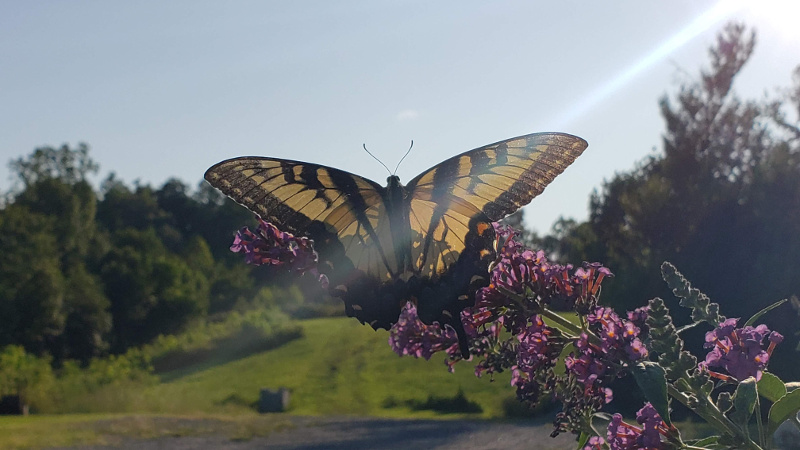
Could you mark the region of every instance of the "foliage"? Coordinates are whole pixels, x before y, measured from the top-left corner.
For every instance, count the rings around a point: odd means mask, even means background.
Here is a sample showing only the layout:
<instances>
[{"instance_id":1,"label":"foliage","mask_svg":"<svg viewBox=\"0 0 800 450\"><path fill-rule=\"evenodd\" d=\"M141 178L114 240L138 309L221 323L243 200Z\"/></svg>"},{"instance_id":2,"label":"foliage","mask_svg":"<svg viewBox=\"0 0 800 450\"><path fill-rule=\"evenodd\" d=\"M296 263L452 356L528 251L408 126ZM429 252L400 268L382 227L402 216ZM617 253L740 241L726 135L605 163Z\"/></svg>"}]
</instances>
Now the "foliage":
<instances>
[{"instance_id":1,"label":"foliage","mask_svg":"<svg viewBox=\"0 0 800 450\"><path fill-rule=\"evenodd\" d=\"M34 412L39 403L47 401L47 397L53 387L55 378L48 358L39 358L26 352L21 346L7 346L0 349L0 396L11 395L18 395L22 405L32 405Z\"/></svg>"}]
</instances>

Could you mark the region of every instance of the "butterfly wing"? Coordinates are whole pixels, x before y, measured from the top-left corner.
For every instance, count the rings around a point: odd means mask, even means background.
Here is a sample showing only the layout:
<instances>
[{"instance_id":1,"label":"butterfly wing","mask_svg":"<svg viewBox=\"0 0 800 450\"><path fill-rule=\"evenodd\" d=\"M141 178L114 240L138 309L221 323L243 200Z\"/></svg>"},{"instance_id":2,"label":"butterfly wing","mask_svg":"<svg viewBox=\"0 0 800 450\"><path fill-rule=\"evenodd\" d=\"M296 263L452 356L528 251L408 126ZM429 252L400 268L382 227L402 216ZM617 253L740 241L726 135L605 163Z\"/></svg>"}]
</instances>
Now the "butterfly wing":
<instances>
[{"instance_id":1,"label":"butterfly wing","mask_svg":"<svg viewBox=\"0 0 800 450\"><path fill-rule=\"evenodd\" d=\"M560 133L535 133L502 141L472 150L453 157L420 174L408 183L407 188L410 193L409 217L413 235L419 237L412 248L412 260L422 276L436 277L457 261L460 254L468 244L463 238L469 234L481 233L481 228L516 211L542 192L547 185L579 156L589 144L579 137Z\"/></svg>"},{"instance_id":2,"label":"butterfly wing","mask_svg":"<svg viewBox=\"0 0 800 450\"><path fill-rule=\"evenodd\" d=\"M398 271L393 253L392 235L388 225L384 188L372 181L341 170L309 163L266 157L241 157L219 162L206 172L205 179L212 185L265 220L284 230L313 237L322 258L328 259L334 265L346 264L380 280L389 279Z\"/></svg>"}]
</instances>

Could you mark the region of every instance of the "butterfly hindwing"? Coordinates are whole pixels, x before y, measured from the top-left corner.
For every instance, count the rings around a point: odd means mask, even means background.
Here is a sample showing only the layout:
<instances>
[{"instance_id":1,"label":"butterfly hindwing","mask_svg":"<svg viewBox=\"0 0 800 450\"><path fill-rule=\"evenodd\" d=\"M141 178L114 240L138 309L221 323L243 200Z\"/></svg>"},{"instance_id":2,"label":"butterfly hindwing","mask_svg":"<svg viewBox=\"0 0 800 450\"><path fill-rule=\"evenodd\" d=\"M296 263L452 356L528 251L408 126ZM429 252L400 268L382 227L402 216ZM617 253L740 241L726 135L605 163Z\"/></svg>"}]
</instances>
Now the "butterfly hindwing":
<instances>
[{"instance_id":1,"label":"butterfly hindwing","mask_svg":"<svg viewBox=\"0 0 800 450\"><path fill-rule=\"evenodd\" d=\"M588 144L582 138L560 133L537 133L506 140L475 149L453 157L420 174L408 183L410 202L409 213L413 234L424 237L419 245L411 250L421 274L434 277L455 262L465 245L463 239L470 227L470 222L481 224L497 221L526 205L585 150Z\"/></svg>"}]
</instances>

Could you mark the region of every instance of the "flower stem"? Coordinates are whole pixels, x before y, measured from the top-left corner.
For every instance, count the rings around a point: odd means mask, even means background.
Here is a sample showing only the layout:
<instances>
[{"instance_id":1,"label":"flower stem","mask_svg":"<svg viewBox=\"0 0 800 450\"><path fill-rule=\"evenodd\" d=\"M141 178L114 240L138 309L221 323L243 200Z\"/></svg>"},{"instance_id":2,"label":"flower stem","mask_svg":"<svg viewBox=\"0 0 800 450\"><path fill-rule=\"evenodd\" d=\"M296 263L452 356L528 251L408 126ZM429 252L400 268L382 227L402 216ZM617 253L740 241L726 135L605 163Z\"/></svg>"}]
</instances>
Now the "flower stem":
<instances>
[{"instance_id":1,"label":"flower stem","mask_svg":"<svg viewBox=\"0 0 800 450\"><path fill-rule=\"evenodd\" d=\"M669 395L688 407L697 414L713 426L725 433L731 436L739 438L745 444L746 448L757 450L762 448L746 436L728 419L707 399L698 398L699 403L696 407L689 406L689 396L679 390L671 383L667 383L667 387Z\"/></svg>"},{"instance_id":2,"label":"flower stem","mask_svg":"<svg viewBox=\"0 0 800 450\"><path fill-rule=\"evenodd\" d=\"M760 445L766 448L766 444L767 442L765 430L763 426L761 414L761 410L759 396L757 395L754 409L756 418L759 440Z\"/></svg>"},{"instance_id":3,"label":"flower stem","mask_svg":"<svg viewBox=\"0 0 800 450\"><path fill-rule=\"evenodd\" d=\"M556 313L546 308L542 308L538 313L544 317L559 325L562 331L568 331L573 334L579 335L583 332L580 327L572 323L563 317Z\"/></svg>"}]
</instances>

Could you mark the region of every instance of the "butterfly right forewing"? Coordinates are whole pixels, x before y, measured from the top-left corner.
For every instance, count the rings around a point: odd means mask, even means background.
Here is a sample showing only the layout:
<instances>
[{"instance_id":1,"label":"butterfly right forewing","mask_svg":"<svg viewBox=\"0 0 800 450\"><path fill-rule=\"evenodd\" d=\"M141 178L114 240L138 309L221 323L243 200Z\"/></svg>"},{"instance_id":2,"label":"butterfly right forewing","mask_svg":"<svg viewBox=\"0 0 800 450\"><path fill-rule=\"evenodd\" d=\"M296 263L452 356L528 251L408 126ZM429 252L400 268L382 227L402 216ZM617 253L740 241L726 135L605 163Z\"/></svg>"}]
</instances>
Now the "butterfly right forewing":
<instances>
[{"instance_id":1,"label":"butterfly right forewing","mask_svg":"<svg viewBox=\"0 0 800 450\"><path fill-rule=\"evenodd\" d=\"M427 237L413 253L420 272L434 276L454 262L465 245L463 238L470 229L470 223L483 227L488 223L500 220L528 203L584 151L588 144L582 138L562 133L536 133L502 141L472 150L453 157L420 174L408 183L411 228L418 234ZM456 229L462 232L451 233Z\"/></svg>"}]
</instances>

